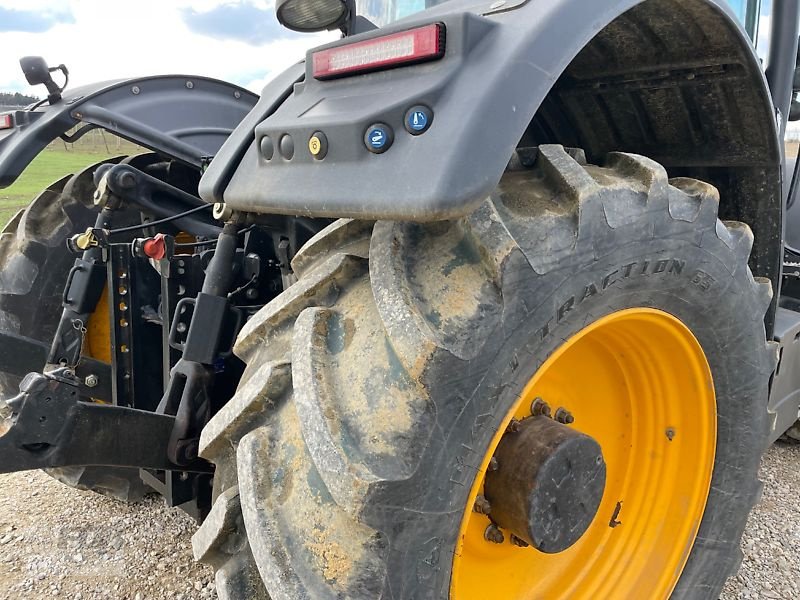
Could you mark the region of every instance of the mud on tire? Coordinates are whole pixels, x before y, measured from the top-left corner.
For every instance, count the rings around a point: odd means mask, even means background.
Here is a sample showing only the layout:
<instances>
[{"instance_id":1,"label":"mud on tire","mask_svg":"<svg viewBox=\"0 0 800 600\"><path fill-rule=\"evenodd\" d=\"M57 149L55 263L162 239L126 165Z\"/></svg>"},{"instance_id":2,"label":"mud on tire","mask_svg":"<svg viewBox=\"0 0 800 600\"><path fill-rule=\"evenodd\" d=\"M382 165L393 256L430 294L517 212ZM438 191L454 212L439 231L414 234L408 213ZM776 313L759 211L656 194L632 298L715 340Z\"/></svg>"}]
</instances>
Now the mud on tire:
<instances>
[{"instance_id":1,"label":"mud on tire","mask_svg":"<svg viewBox=\"0 0 800 600\"><path fill-rule=\"evenodd\" d=\"M292 262L299 281L249 320L234 350L248 365L236 395L207 425L201 439L201 455L216 462L216 504L193 541L196 557L215 566L222 598L269 594L273 600L404 598L449 598L452 558L468 494L486 449L524 382L566 338L607 314L630 307L657 307L678 317L699 339L713 372L718 403L718 446L710 495L697 540L673 597L713 599L740 562L738 542L759 491L757 471L766 436L766 392L775 357L765 340L763 317L772 297L768 280L754 279L747 265L754 237L746 224L718 221L718 193L713 187L687 178L669 181L663 167L643 157L612 153L605 167L587 166L582 153L544 145L532 170L507 173L494 195L468 218L448 223L424 224L339 220L308 242Z\"/></svg>"}]
</instances>

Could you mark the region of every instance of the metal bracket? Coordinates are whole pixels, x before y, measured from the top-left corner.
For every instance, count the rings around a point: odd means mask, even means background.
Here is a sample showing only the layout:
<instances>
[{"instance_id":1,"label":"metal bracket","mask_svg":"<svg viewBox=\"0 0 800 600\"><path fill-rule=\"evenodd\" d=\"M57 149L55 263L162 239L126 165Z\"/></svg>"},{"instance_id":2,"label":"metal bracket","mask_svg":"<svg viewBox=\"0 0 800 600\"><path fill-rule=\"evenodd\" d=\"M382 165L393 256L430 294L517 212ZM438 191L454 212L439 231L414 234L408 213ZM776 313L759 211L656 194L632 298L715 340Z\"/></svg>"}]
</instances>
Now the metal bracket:
<instances>
[{"instance_id":1,"label":"metal bracket","mask_svg":"<svg viewBox=\"0 0 800 600\"><path fill-rule=\"evenodd\" d=\"M80 401L77 381L70 382L69 372L65 370L51 374L30 373L23 379L19 395L6 403L11 416L0 424L0 457L0 473L53 467L94 465L105 466L139 467L151 469L211 472L214 468L204 460L197 459L179 467L168 459L167 446L175 421L174 417L123 407Z\"/></svg>"},{"instance_id":2,"label":"metal bracket","mask_svg":"<svg viewBox=\"0 0 800 600\"><path fill-rule=\"evenodd\" d=\"M160 218L171 217L187 210L207 205L204 201L195 196L126 164L120 164L109 167L102 177L112 194L132 206ZM222 229L211 215L204 212L199 212L175 219L173 224L181 230L197 236L215 238L220 234Z\"/></svg>"},{"instance_id":3,"label":"metal bracket","mask_svg":"<svg viewBox=\"0 0 800 600\"><path fill-rule=\"evenodd\" d=\"M16 334L0 331L0 371L20 377L24 377L33 369L41 369L46 364L49 345L44 342ZM112 394L111 371L110 365L88 357L83 357L74 370L74 375L78 383L79 395L106 402L112 402Z\"/></svg>"}]
</instances>

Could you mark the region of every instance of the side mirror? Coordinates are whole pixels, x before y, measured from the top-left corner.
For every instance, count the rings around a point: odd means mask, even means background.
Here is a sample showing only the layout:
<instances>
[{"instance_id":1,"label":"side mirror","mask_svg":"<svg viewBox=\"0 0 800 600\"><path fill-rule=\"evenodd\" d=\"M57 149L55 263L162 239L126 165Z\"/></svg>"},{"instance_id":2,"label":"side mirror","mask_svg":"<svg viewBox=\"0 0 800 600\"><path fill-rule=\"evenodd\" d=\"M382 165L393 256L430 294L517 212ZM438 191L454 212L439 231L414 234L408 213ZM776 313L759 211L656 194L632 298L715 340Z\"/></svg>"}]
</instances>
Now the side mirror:
<instances>
[{"instance_id":1,"label":"side mirror","mask_svg":"<svg viewBox=\"0 0 800 600\"><path fill-rule=\"evenodd\" d=\"M53 80L46 62L41 56L28 56L20 59L19 62L28 83L33 86L51 83L55 86L55 82ZM49 92L51 86L47 86Z\"/></svg>"},{"instance_id":2,"label":"side mirror","mask_svg":"<svg viewBox=\"0 0 800 600\"><path fill-rule=\"evenodd\" d=\"M44 84L48 92L48 102L52 104L61 100L61 93L66 87L68 81L69 73L65 65L61 64L54 68L50 68L42 57L38 56L27 56L19 60L20 65L28 83L33 86ZM53 79L51 73L55 71L61 71L65 78L65 82L63 86L59 86Z\"/></svg>"}]
</instances>

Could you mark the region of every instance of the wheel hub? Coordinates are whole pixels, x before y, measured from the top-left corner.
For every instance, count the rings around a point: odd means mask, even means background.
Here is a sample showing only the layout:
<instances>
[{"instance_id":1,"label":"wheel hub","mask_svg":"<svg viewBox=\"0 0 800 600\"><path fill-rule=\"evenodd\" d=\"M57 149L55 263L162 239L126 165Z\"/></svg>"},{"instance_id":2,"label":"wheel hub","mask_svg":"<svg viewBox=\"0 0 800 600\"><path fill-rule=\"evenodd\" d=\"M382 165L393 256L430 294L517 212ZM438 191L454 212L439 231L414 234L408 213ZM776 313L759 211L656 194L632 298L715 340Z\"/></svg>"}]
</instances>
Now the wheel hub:
<instances>
[{"instance_id":1,"label":"wheel hub","mask_svg":"<svg viewBox=\"0 0 800 600\"><path fill-rule=\"evenodd\" d=\"M588 528L595 516L602 500L606 479L606 466L600 446L593 438L544 416L537 416L521 420L502 437L495 454L499 468L486 474L485 496L491 507L491 520L501 528L509 530L518 538L542 552L550 554L562 552L577 542Z\"/></svg>"}]
</instances>

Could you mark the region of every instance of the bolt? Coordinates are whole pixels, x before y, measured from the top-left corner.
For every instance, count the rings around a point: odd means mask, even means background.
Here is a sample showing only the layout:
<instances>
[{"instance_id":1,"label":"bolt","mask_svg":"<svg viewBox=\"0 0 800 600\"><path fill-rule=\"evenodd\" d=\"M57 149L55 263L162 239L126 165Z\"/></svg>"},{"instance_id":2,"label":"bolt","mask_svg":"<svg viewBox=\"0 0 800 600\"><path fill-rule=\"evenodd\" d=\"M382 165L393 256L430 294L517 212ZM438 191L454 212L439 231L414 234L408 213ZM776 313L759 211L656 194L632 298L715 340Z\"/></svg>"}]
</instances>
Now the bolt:
<instances>
[{"instance_id":1,"label":"bolt","mask_svg":"<svg viewBox=\"0 0 800 600\"><path fill-rule=\"evenodd\" d=\"M519 420L514 418L510 422L507 427L506 432L509 433L515 433L519 431L520 427L520 422Z\"/></svg>"},{"instance_id":2,"label":"bolt","mask_svg":"<svg viewBox=\"0 0 800 600\"><path fill-rule=\"evenodd\" d=\"M184 463L197 459L199 447L199 440L189 440L177 448L177 451L179 462Z\"/></svg>"},{"instance_id":3,"label":"bolt","mask_svg":"<svg viewBox=\"0 0 800 600\"><path fill-rule=\"evenodd\" d=\"M673 440L675 435L675 430L671 427L666 430L666 436L670 442Z\"/></svg>"},{"instance_id":4,"label":"bolt","mask_svg":"<svg viewBox=\"0 0 800 600\"><path fill-rule=\"evenodd\" d=\"M125 171L121 174L119 178L119 185L124 188L128 189L132 188L136 186L136 179L133 173Z\"/></svg>"},{"instance_id":5,"label":"bolt","mask_svg":"<svg viewBox=\"0 0 800 600\"><path fill-rule=\"evenodd\" d=\"M510 542L515 546L523 548L528 547L529 545L526 541L520 538L513 534L511 534L510 538Z\"/></svg>"},{"instance_id":6,"label":"bolt","mask_svg":"<svg viewBox=\"0 0 800 600\"><path fill-rule=\"evenodd\" d=\"M484 537L486 541L493 543L499 544L503 543L505 539L504 535L500 529L494 524L490 524L486 529L484 533Z\"/></svg>"},{"instance_id":7,"label":"bolt","mask_svg":"<svg viewBox=\"0 0 800 600\"><path fill-rule=\"evenodd\" d=\"M86 386L92 388L97 386L99 382L99 380L97 376L93 374L89 374L85 379L85 382L84 382Z\"/></svg>"},{"instance_id":8,"label":"bolt","mask_svg":"<svg viewBox=\"0 0 800 600\"><path fill-rule=\"evenodd\" d=\"M486 515L490 514L491 510L491 505L489 501L482 495L478 495L475 501L473 509L475 513Z\"/></svg>"},{"instance_id":9,"label":"bolt","mask_svg":"<svg viewBox=\"0 0 800 600\"><path fill-rule=\"evenodd\" d=\"M550 417L552 413L551 408L545 401L538 397L534 399L531 405L531 412L532 416L541 416Z\"/></svg>"},{"instance_id":10,"label":"bolt","mask_svg":"<svg viewBox=\"0 0 800 600\"><path fill-rule=\"evenodd\" d=\"M195 84L191 81L187 81L185 85L187 89L193 89L194 85Z\"/></svg>"},{"instance_id":11,"label":"bolt","mask_svg":"<svg viewBox=\"0 0 800 600\"><path fill-rule=\"evenodd\" d=\"M132 86L131 91L134 95L138 95L140 92L140 88L137 86Z\"/></svg>"},{"instance_id":12,"label":"bolt","mask_svg":"<svg viewBox=\"0 0 800 600\"><path fill-rule=\"evenodd\" d=\"M179 476L180 481L187 481L189 478L189 474L186 472L181 472Z\"/></svg>"},{"instance_id":13,"label":"bolt","mask_svg":"<svg viewBox=\"0 0 800 600\"><path fill-rule=\"evenodd\" d=\"M254 300L258 298L259 293L257 289L253 288L249 288L245 293L246 298L250 300Z\"/></svg>"},{"instance_id":14,"label":"bolt","mask_svg":"<svg viewBox=\"0 0 800 600\"><path fill-rule=\"evenodd\" d=\"M497 471L499 467L498 461L497 461L496 457L492 457L489 462L487 470L491 472Z\"/></svg>"},{"instance_id":15,"label":"bolt","mask_svg":"<svg viewBox=\"0 0 800 600\"><path fill-rule=\"evenodd\" d=\"M222 221L226 221L230 219L233 213L232 209L228 208L225 203L215 203L212 212L214 218Z\"/></svg>"},{"instance_id":16,"label":"bolt","mask_svg":"<svg viewBox=\"0 0 800 600\"><path fill-rule=\"evenodd\" d=\"M241 98L241 92L237 90L237 91L234 92L234 97L237 99Z\"/></svg>"},{"instance_id":17,"label":"bolt","mask_svg":"<svg viewBox=\"0 0 800 600\"><path fill-rule=\"evenodd\" d=\"M559 407L556 411L555 416L555 420L560 423L569 425L574 422L574 417L569 411L562 407Z\"/></svg>"}]
</instances>

